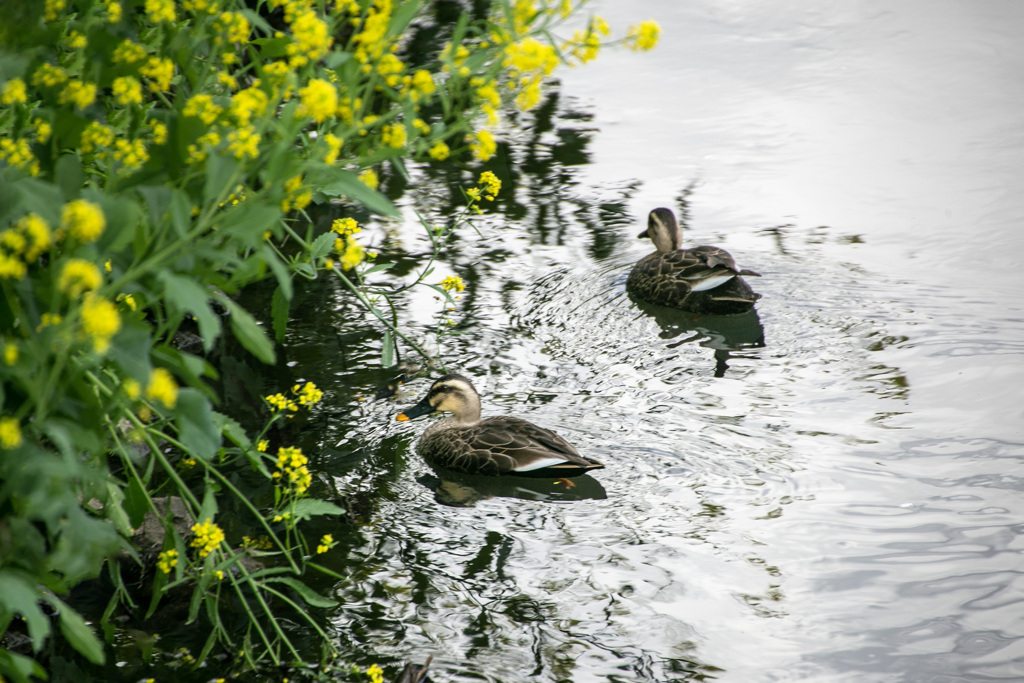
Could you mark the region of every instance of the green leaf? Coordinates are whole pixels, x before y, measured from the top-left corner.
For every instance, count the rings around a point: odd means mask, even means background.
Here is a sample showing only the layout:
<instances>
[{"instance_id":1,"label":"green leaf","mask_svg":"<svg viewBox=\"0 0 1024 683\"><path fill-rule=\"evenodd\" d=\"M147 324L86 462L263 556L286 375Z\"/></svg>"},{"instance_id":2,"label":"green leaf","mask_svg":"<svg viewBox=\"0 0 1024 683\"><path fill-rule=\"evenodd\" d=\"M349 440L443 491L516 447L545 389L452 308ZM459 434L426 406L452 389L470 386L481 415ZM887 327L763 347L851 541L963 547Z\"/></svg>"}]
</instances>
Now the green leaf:
<instances>
[{"instance_id":1,"label":"green leaf","mask_svg":"<svg viewBox=\"0 0 1024 683\"><path fill-rule=\"evenodd\" d=\"M32 683L32 676L42 680L47 680L46 670L36 661L28 657L14 653L6 649L0 649L0 671L17 683Z\"/></svg>"},{"instance_id":2,"label":"green leaf","mask_svg":"<svg viewBox=\"0 0 1024 683\"><path fill-rule=\"evenodd\" d=\"M124 507L133 528L137 528L141 526L144 520L149 505L144 486L138 477L129 477Z\"/></svg>"},{"instance_id":3,"label":"green leaf","mask_svg":"<svg viewBox=\"0 0 1024 683\"><path fill-rule=\"evenodd\" d=\"M73 154L65 154L58 159L54 171L54 177L57 184L61 189L65 197L73 199L78 197L84 183L84 176L81 163L78 157Z\"/></svg>"},{"instance_id":4,"label":"green leaf","mask_svg":"<svg viewBox=\"0 0 1024 683\"><path fill-rule=\"evenodd\" d=\"M40 609L38 603L42 593L35 587L35 582L28 581L22 573L3 568L0 572L0 613L15 614L20 614L27 626L29 636L36 652L40 650L50 632L50 622Z\"/></svg>"},{"instance_id":5,"label":"green leaf","mask_svg":"<svg viewBox=\"0 0 1024 683\"><path fill-rule=\"evenodd\" d=\"M212 411L212 418L219 431L233 443L241 448L246 449L251 447L251 442L243 427L234 419L216 411Z\"/></svg>"},{"instance_id":6,"label":"green leaf","mask_svg":"<svg viewBox=\"0 0 1024 683\"><path fill-rule=\"evenodd\" d=\"M226 296L221 296L220 299L230 311L230 321L232 331L243 347L264 363L271 364L275 363L276 359L273 343L266 335L253 316L241 306Z\"/></svg>"},{"instance_id":7,"label":"green leaf","mask_svg":"<svg viewBox=\"0 0 1024 683\"><path fill-rule=\"evenodd\" d=\"M292 512L296 520L300 521L319 515L344 515L346 511L334 504L323 500L308 498L304 498L297 501L292 508Z\"/></svg>"},{"instance_id":8,"label":"green leaf","mask_svg":"<svg viewBox=\"0 0 1024 683\"><path fill-rule=\"evenodd\" d=\"M337 233L332 232L328 232L319 236L314 240L309 249L310 257L313 260L319 259L325 257L333 251L335 242L339 237Z\"/></svg>"},{"instance_id":9,"label":"green leaf","mask_svg":"<svg viewBox=\"0 0 1024 683\"><path fill-rule=\"evenodd\" d=\"M133 321L129 321L113 339L109 356L124 372L128 376L143 384L148 381L152 368L150 361L150 352L151 342L149 334L150 329L147 325Z\"/></svg>"},{"instance_id":10,"label":"green leaf","mask_svg":"<svg viewBox=\"0 0 1024 683\"><path fill-rule=\"evenodd\" d=\"M53 226L59 225L64 199L62 192L55 185L33 178L22 178L10 185L19 193L20 203L29 211L37 213Z\"/></svg>"},{"instance_id":11,"label":"green leaf","mask_svg":"<svg viewBox=\"0 0 1024 683\"><path fill-rule=\"evenodd\" d=\"M206 179L203 196L205 204L222 201L228 196L230 187L234 181L238 167L238 162L231 157L216 153L212 153L207 157Z\"/></svg>"},{"instance_id":12,"label":"green leaf","mask_svg":"<svg viewBox=\"0 0 1024 683\"><path fill-rule=\"evenodd\" d=\"M289 318L290 302L284 293L282 287L278 286L273 293L271 303L272 323L276 340L281 344L285 339Z\"/></svg>"},{"instance_id":13,"label":"green leaf","mask_svg":"<svg viewBox=\"0 0 1024 683\"><path fill-rule=\"evenodd\" d=\"M265 583L270 583L274 582L284 584L297 592L307 604L319 608L328 608L336 606L338 603L334 600L326 598L317 593L300 581L292 577L283 576L265 579Z\"/></svg>"},{"instance_id":14,"label":"green leaf","mask_svg":"<svg viewBox=\"0 0 1024 683\"><path fill-rule=\"evenodd\" d=\"M221 444L221 433L213 418L213 411L209 402L199 391L189 388L179 390L175 412L180 441L190 455L208 461L212 458Z\"/></svg>"},{"instance_id":15,"label":"green leaf","mask_svg":"<svg viewBox=\"0 0 1024 683\"><path fill-rule=\"evenodd\" d=\"M82 617L68 605L55 596L47 594L46 599L59 610L60 618L59 624L61 632L65 638L76 650L93 664L101 665L106 661L102 643Z\"/></svg>"},{"instance_id":16,"label":"green leaf","mask_svg":"<svg viewBox=\"0 0 1024 683\"><path fill-rule=\"evenodd\" d=\"M331 168L326 172L319 190L327 196L345 196L360 203L370 210L386 216L398 217L398 212L394 205L387 197L363 184L353 172L338 168Z\"/></svg>"},{"instance_id":17,"label":"green leaf","mask_svg":"<svg viewBox=\"0 0 1024 683\"><path fill-rule=\"evenodd\" d=\"M208 289L191 279L177 275L165 270L158 273L157 278L163 284L165 297L178 312L186 312L194 316L198 324L200 335L203 339L204 351L209 352L221 331L221 324L220 319L209 306L210 293Z\"/></svg>"},{"instance_id":18,"label":"green leaf","mask_svg":"<svg viewBox=\"0 0 1024 683\"><path fill-rule=\"evenodd\" d=\"M382 351L381 364L383 368L391 368L394 364L395 351L393 335L390 329L384 331L382 343Z\"/></svg>"},{"instance_id":19,"label":"green leaf","mask_svg":"<svg viewBox=\"0 0 1024 683\"><path fill-rule=\"evenodd\" d=\"M168 212L172 199L172 189L166 186L141 186L136 189L142 197L148 212L149 221L152 226L160 226L163 222L165 216Z\"/></svg>"},{"instance_id":20,"label":"green leaf","mask_svg":"<svg viewBox=\"0 0 1024 683\"><path fill-rule=\"evenodd\" d=\"M106 486L108 495L108 499L104 506L104 510L106 517L112 521L117 531L126 537L132 536L132 527L127 513L124 507L125 499L125 495L120 486L112 481L108 481Z\"/></svg>"}]
</instances>

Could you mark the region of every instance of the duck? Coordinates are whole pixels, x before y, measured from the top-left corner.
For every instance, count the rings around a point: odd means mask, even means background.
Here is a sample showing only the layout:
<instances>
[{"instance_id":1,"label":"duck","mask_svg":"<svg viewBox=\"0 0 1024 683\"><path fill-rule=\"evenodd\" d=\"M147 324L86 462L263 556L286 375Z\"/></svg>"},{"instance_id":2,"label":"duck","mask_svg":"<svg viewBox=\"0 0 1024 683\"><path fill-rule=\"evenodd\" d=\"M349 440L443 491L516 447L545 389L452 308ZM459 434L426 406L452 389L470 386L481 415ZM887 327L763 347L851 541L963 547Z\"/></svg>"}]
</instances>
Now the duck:
<instances>
[{"instance_id":1,"label":"duck","mask_svg":"<svg viewBox=\"0 0 1024 683\"><path fill-rule=\"evenodd\" d=\"M762 296L753 291L742 276L761 276L753 271L739 269L731 255L722 248L711 246L699 246L688 249L682 249L682 230L673 212L669 208L659 207L650 212L646 229L637 236L641 239L648 238L653 241L656 251L644 257L633 266L626 283L626 290L637 299L699 314L727 315L748 312Z\"/></svg>"},{"instance_id":2,"label":"duck","mask_svg":"<svg viewBox=\"0 0 1024 683\"><path fill-rule=\"evenodd\" d=\"M581 455L574 447L553 431L516 417L500 416L481 419L481 399L471 380L459 374L447 374L435 381L421 401L396 416L399 422L436 412L447 412L451 415L432 424L425 430L418 443L418 451L431 466L468 474L495 476L514 475L528 477L553 477L567 480L604 467L603 463Z\"/></svg>"}]
</instances>

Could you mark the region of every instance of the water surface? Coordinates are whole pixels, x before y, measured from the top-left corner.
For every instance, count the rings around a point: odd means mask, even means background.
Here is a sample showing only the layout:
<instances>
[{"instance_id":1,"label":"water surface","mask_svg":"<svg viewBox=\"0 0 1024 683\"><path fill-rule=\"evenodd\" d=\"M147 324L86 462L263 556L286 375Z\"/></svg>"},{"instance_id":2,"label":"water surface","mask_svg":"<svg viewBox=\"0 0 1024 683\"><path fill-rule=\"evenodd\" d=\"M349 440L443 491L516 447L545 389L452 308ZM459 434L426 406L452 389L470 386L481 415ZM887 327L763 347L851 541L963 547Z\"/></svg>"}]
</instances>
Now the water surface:
<instances>
[{"instance_id":1,"label":"water surface","mask_svg":"<svg viewBox=\"0 0 1024 683\"><path fill-rule=\"evenodd\" d=\"M495 169L506 181L498 202L446 250L435 279L454 272L469 283L456 314L458 334L441 341L444 365L472 377L484 398L484 414L513 413L550 427L608 466L577 492L547 485L441 483L413 450L424 422L394 423L394 413L424 393L436 371L404 384L397 403L372 397L394 374L379 369L376 338L358 332L362 314L341 291L321 291L313 320L300 321L291 349L296 373L328 388L331 406L306 434L324 477L363 517L348 557L366 561L352 580L331 589L344 604L334 620L338 639L353 651L394 663L434 655L433 681L967 681L1024 679L1024 362L1024 314L1022 306L1024 111L1024 6L1010 1L850 2L810 9L789 3L640 1L593 4L615 27L652 17L663 25L663 43L651 54L607 53L591 68L568 72L530 127L515 135ZM635 238L649 209L665 204L688 218L687 242L719 244L763 277L751 283L764 296L752 318L730 322L644 313L623 292L627 269L650 248ZM370 235L385 254L424 254L428 247L412 211L440 220L455 206L443 181L420 169L403 198L404 220L374 223ZM404 322L427 345L438 304L426 293L400 300Z\"/></svg>"}]
</instances>

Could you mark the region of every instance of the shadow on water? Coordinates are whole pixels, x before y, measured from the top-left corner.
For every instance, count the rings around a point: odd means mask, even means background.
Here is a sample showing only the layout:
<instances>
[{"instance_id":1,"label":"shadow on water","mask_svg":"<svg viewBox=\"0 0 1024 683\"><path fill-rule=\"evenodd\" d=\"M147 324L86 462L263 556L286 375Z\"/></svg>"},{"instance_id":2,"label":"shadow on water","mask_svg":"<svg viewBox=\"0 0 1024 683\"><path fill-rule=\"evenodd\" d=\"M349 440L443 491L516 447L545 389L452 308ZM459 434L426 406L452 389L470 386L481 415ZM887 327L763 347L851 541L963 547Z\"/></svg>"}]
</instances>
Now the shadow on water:
<instances>
[{"instance_id":1,"label":"shadow on water","mask_svg":"<svg viewBox=\"0 0 1024 683\"><path fill-rule=\"evenodd\" d=\"M434 492L435 500L441 504L456 507L473 507L478 501L496 498L510 498L535 501L560 502L587 500L602 500L607 498L607 493L601 483L592 476L584 475L568 480L516 477L491 477L458 473L438 468L435 476L424 475L417 478L418 482Z\"/></svg>"}]
</instances>

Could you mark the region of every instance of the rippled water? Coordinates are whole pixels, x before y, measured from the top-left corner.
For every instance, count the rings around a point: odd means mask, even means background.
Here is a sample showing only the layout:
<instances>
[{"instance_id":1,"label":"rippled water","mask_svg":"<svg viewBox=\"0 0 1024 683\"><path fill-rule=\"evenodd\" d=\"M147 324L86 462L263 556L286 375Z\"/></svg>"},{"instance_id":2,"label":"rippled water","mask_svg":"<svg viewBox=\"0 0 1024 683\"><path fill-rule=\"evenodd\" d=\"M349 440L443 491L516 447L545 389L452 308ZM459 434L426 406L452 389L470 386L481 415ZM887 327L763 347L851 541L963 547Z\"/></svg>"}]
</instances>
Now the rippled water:
<instances>
[{"instance_id":1,"label":"rippled water","mask_svg":"<svg viewBox=\"0 0 1024 683\"><path fill-rule=\"evenodd\" d=\"M785 3L645 1L596 5L618 27L651 16L662 22L664 43L651 55L611 54L566 78L537 129L526 129L505 152L517 161L496 205L446 251L436 278L453 271L467 280L457 332L442 341L444 363L475 379L487 414L514 413L553 428L608 467L569 491L544 481L439 481L413 450L424 422L396 423L393 415L430 386L426 376L407 382L396 402L372 399L377 388L396 377L378 368L378 341L349 324L361 316L342 292L322 291L291 343L292 370L328 388L332 408L306 430L321 469L363 522L340 569L364 562L349 582L329 588L346 604L334 620L338 640L375 661L420 661L433 654L436 681L963 681L1024 679L1024 331L1020 178L1024 178L1022 5L1015 2L845 2L810 10ZM649 249L634 237L649 209L663 204L689 214L687 242L720 244L763 277L750 282L763 296L755 315L727 321L640 310L623 292L628 267ZM407 219L373 226L372 236L386 254L426 252L412 209L443 219L451 197L443 184L420 173L402 200ZM438 305L427 294L403 300L402 316L425 342Z\"/></svg>"}]
</instances>

